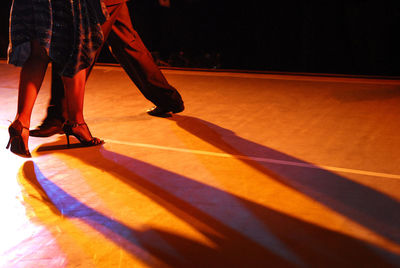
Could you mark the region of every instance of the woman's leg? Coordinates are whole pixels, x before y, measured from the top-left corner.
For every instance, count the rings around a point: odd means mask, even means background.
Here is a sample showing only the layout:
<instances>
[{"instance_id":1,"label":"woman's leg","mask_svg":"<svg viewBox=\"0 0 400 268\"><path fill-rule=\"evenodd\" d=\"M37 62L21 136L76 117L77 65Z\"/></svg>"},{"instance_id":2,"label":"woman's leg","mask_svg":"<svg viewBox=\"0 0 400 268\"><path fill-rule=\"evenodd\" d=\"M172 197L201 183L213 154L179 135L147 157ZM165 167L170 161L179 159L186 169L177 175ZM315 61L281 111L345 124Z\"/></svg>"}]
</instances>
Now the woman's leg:
<instances>
[{"instance_id":1,"label":"woman's leg","mask_svg":"<svg viewBox=\"0 0 400 268\"><path fill-rule=\"evenodd\" d=\"M18 108L16 118L21 122L24 127L29 127L32 110L38 93L42 84L46 71L49 60L49 58L44 48L40 46L39 40L32 40L31 43L31 54L30 56L22 68L20 75L19 87L18 100Z\"/></svg>"},{"instance_id":2,"label":"woman's leg","mask_svg":"<svg viewBox=\"0 0 400 268\"><path fill-rule=\"evenodd\" d=\"M86 81L87 71L86 69L79 72L72 78L67 77L63 77L63 81L65 90L65 94L67 113L67 118L66 122L64 126L64 131L67 136L72 135L76 137L81 143L88 146L97 145L104 143L104 142L97 138L93 138L90 132L88 127L85 123L83 114L84 94Z\"/></svg>"},{"instance_id":3,"label":"woman's leg","mask_svg":"<svg viewBox=\"0 0 400 268\"><path fill-rule=\"evenodd\" d=\"M87 70L85 69L77 73L73 78L63 76L63 83L64 83L67 113L67 120L74 122L83 123L84 121L83 111L84 95L86 79L86 74Z\"/></svg>"},{"instance_id":4,"label":"woman's leg","mask_svg":"<svg viewBox=\"0 0 400 268\"><path fill-rule=\"evenodd\" d=\"M49 58L44 48L40 46L39 40L31 40L31 55L23 66L20 73L19 89L18 96L18 104L17 113L15 119L21 122L22 126L25 127L21 133L26 149L29 150L27 145L29 136L29 130L31 116L33 107L36 99L44 78L49 60Z\"/></svg>"}]
</instances>

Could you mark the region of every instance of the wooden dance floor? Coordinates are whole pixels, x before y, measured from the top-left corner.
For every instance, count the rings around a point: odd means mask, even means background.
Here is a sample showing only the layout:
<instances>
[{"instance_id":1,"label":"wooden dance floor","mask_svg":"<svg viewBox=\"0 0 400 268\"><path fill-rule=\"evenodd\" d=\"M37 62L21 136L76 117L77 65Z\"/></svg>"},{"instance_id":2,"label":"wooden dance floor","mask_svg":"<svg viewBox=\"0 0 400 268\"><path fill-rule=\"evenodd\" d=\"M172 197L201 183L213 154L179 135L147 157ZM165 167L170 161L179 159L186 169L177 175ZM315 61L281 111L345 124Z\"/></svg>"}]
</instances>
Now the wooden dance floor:
<instances>
[{"instance_id":1,"label":"wooden dance floor","mask_svg":"<svg viewBox=\"0 0 400 268\"><path fill-rule=\"evenodd\" d=\"M106 143L103 147L82 148L78 146L66 148L66 137L59 135L48 138L31 138L29 145L33 157L29 159L20 158L5 149L8 139L7 127L15 116L19 69L1 62L0 67L0 202L0 267L258 267L400 267L400 80L294 75L164 70L166 77L181 92L187 108L183 113L167 118L149 117L144 111L153 105L143 97L119 66L96 66L88 82L85 101L85 116L93 134L104 139ZM31 128L41 123L48 103L50 78L48 73L34 109Z\"/></svg>"}]
</instances>

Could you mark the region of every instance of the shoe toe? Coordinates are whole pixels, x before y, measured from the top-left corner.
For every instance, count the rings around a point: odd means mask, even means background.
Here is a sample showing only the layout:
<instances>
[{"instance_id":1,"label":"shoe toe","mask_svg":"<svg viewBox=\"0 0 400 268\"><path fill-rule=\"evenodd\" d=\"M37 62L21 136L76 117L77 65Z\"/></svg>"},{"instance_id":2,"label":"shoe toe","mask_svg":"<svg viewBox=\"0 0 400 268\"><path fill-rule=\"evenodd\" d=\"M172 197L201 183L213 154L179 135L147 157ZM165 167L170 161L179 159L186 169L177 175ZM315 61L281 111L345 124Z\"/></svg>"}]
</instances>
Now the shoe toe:
<instances>
[{"instance_id":1,"label":"shoe toe","mask_svg":"<svg viewBox=\"0 0 400 268\"><path fill-rule=\"evenodd\" d=\"M171 112L169 110L159 106L155 106L153 107L147 111L148 114L152 116L161 117L169 116L167 115Z\"/></svg>"}]
</instances>

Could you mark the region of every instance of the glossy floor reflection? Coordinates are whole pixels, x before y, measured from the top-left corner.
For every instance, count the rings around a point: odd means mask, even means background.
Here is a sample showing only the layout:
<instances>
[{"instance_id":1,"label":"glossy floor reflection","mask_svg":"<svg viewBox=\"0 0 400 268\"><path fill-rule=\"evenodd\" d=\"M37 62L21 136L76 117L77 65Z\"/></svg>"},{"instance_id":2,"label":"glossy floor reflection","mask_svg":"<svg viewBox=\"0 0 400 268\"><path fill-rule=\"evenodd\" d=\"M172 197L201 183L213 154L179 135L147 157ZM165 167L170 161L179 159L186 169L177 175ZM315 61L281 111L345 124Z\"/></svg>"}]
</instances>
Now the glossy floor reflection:
<instances>
[{"instance_id":1,"label":"glossy floor reflection","mask_svg":"<svg viewBox=\"0 0 400 268\"><path fill-rule=\"evenodd\" d=\"M2 216L0 232L0 267L340 267L398 267L400 263L400 135L400 91L400 81L387 80L279 75L204 72L165 70L166 77L182 92L187 109L181 114L166 118L149 117L144 111L151 106L139 93L119 67L99 66L95 68L87 86L85 114L92 133L107 140L103 147L83 148L78 145L67 149L65 137L60 135L49 138L30 138L33 159L22 159L5 150L8 137L7 128L15 113L19 70L2 62L0 66L0 143L5 145L0 152L0 212ZM39 124L44 115L50 89L48 75L34 111L32 126Z\"/></svg>"}]
</instances>

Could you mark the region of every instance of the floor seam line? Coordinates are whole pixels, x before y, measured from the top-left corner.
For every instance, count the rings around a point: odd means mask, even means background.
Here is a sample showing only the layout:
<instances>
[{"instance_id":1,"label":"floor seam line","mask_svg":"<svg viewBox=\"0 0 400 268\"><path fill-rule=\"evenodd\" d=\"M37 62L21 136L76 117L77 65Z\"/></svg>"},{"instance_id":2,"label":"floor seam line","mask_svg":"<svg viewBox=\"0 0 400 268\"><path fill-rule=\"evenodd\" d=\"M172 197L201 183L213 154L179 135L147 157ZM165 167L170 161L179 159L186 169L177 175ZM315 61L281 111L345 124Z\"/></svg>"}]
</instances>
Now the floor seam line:
<instances>
[{"instance_id":1,"label":"floor seam line","mask_svg":"<svg viewBox=\"0 0 400 268\"><path fill-rule=\"evenodd\" d=\"M325 165L319 165L310 163L306 163L291 161L281 160L269 158L256 157L252 157L243 155L234 155L226 153L211 152L207 151L189 149L179 148L164 146L140 143L117 141L119 140L106 139L106 143L107 142L124 145L140 147L173 151L198 154L228 158L249 160L257 162L262 162L276 164L301 167L313 169L327 170L332 171L341 172L378 177L396 179L400 179L400 175L387 173L368 171L355 169L336 167Z\"/></svg>"}]
</instances>

